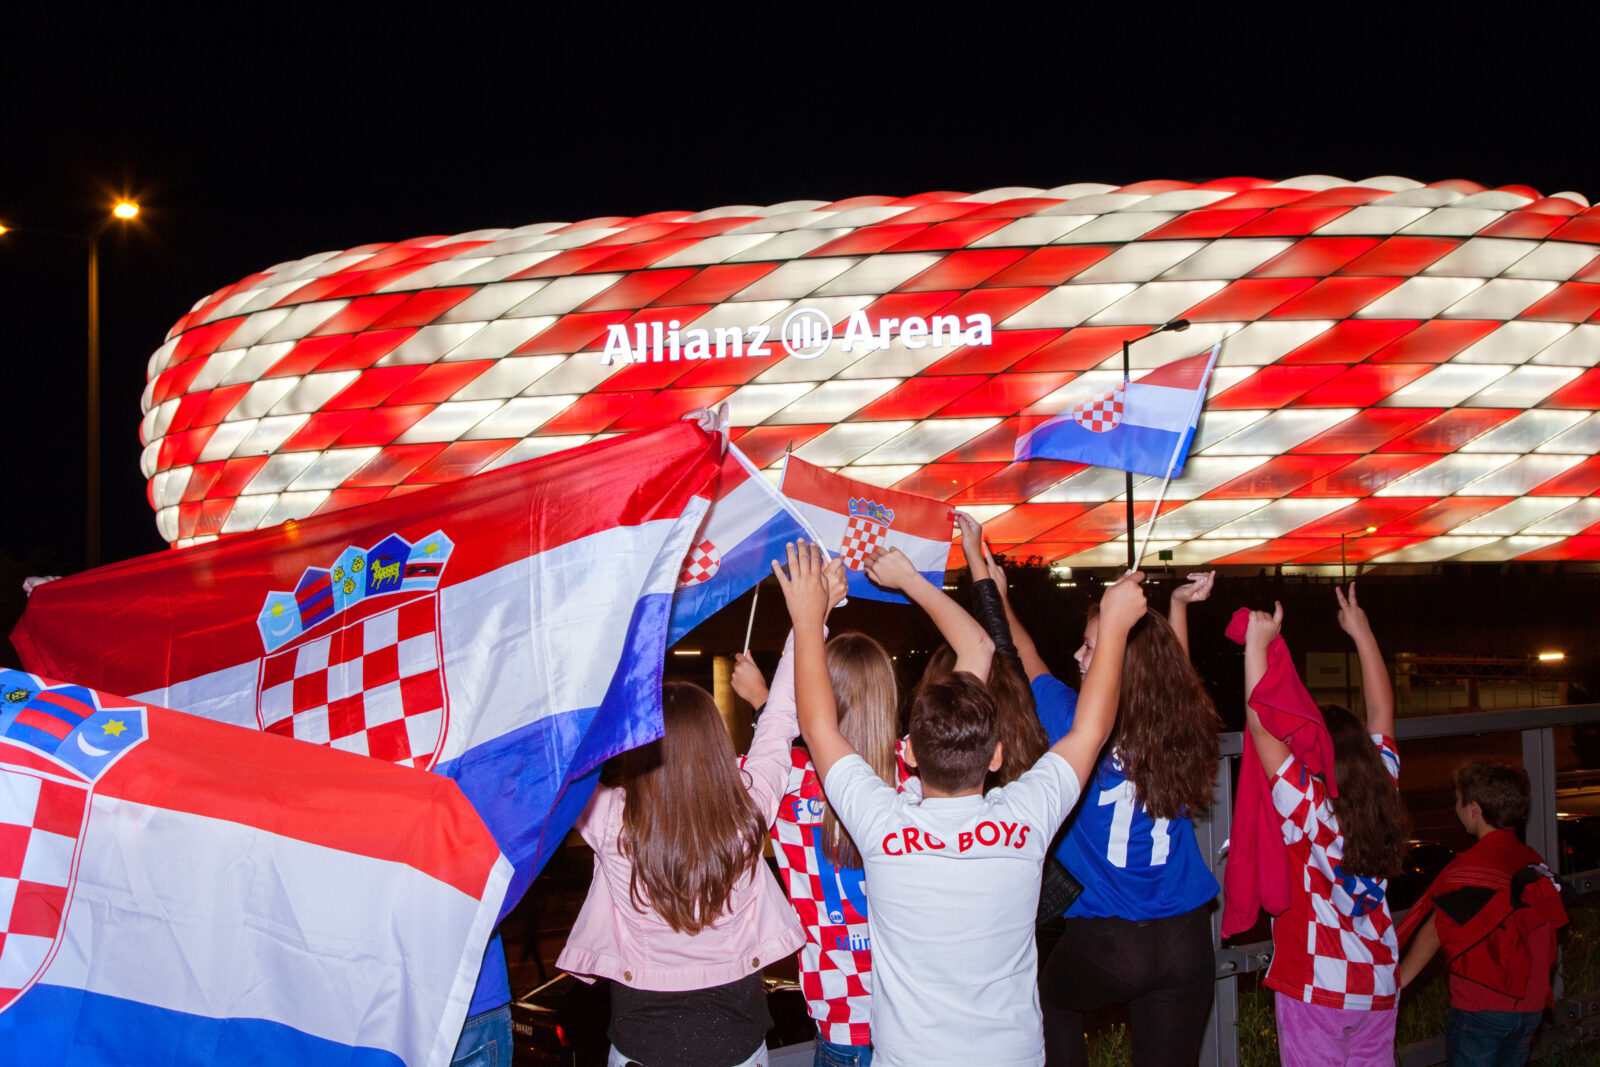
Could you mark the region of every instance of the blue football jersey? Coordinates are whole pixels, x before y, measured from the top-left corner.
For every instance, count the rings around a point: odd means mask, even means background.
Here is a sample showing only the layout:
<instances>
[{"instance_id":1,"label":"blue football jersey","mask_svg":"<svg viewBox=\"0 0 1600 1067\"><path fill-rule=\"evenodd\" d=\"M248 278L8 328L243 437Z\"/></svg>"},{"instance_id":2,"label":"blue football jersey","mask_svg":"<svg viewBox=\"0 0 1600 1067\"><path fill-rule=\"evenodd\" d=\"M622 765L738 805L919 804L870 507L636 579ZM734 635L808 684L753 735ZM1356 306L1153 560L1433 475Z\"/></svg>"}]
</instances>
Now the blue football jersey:
<instances>
[{"instance_id":1,"label":"blue football jersey","mask_svg":"<svg viewBox=\"0 0 1600 1067\"><path fill-rule=\"evenodd\" d=\"M1114 750L1098 765L1061 837L1055 856L1085 886L1082 894L1066 914L1075 917L1116 917L1140 921L1182 915L1210 901L1220 887L1201 856L1188 818L1153 819L1136 800L1133 783L1124 776L1118 754ZM1053 745L1071 729L1078 694L1052 676L1043 675L1033 681L1036 707Z\"/></svg>"}]
</instances>

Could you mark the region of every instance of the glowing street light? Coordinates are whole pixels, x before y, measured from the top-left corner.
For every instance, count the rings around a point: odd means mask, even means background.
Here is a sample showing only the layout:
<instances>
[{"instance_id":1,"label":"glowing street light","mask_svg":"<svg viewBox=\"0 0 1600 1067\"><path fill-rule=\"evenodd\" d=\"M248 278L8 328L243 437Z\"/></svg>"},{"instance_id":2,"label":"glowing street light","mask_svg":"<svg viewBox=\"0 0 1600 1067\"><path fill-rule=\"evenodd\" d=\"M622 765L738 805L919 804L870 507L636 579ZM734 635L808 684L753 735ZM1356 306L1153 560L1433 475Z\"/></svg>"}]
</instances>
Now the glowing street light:
<instances>
[{"instance_id":1,"label":"glowing street light","mask_svg":"<svg viewBox=\"0 0 1600 1067\"><path fill-rule=\"evenodd\" d=\"M92 569L99 563L100 544L100 390L98 240L101 233L113 223L109 217L87 238L88 248L87 411L87 445L85 551L86 567ZM119 199L112 208L111 217L126 222L138 216L139 204L127 199Z\"/></svg>"},{"instance_id":2,"label":"glowing street light","mask_svg":"<svg viewBox=\"0 0 1600 1067\"><path fill-rule=\"evenodd\" d=\"M1565 652L1557 651L1547 651L1538 653L1537 658L1540 662L1546 662L1561 661L1565 659Z\"/></svg>"},{"instance_id":3,"label":"glowing street light","mask_svg":"<svg viewBox=\"0 0 1600 1067\"><path fill-rule=\"evenodd\" d=\"M117 202L112 210L112 214L119 219L128 220L137 216L140 209L138 203L131 201L123 200Z\"/></svg>"}]
</instances>

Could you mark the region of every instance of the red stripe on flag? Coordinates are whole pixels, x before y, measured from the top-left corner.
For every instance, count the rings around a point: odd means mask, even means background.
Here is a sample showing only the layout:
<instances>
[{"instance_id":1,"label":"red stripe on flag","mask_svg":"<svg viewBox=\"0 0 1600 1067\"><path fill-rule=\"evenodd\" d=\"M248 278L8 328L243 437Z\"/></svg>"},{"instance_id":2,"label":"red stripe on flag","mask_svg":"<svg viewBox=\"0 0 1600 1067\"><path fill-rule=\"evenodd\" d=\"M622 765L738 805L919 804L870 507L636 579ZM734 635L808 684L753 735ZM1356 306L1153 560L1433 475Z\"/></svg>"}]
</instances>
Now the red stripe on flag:
<instances>
[{"instance_id":1,"label":"red stripe on flag","mask_svg":"<svg viewBox=\"0 0 1600 1067\"><path fill-rule=\"evenodd\" d=\"M492 845L479 818L452 779L367 757L153 707L149 715L149 737L105 774L96 787L96 795L248 826L318 846L407 865L475 897L482 895L489 867L484 854ZM435 807L434 818L416 820L416 832L408 836L373 832L395 812L416 812L424 805Z\"/></svg>"},{"instance_id":2,"label":"red stripe on flag","mask_svg":"<svg viewBox=\"0 0 1600 1067\"><path fill-rule=\"evenodd\" d=\"M76 724L67 722L33 708L23 708L14 719L15 723L40 730L59 739L64 739L75 728Z\"/></svg>"},{"instance_id":3,"label":"red stripe on flag","mask_svg":"<svg viewBox=\"0 0 1600 1067\"><path fill-rule=\"evenodd\" d=\"M894 511L894 519L890 528L897 532L934 541L948 541L951 536L952 509L947 503L917 494L875 486L839 475L800 460L792 455L788 457L782 492L791 499L843 515L849 515L848 502L852 497L872 500Z\"/></svg>"},{"instance_id":4,"label":"red stripe on flag","mask_svg":"<svg viewBox=\"0 0 1600 1067\"><path fill-rule=\"evenodd\" d=\"M1193 390L1198 389L1204 377L1210 354L1209 350L1198 355L1175 361L1152 370L1134 381L1142 385L1158 385L1172 388Z\"/></svg>"},{"instance_id":5,"label":"red stripe on flag","mask_svg":"<svg viewBox=\"0 0 1600 1067\"><path fill-rule=\"evenodd\" d=\"M97 709L91 705L61 693L47 690L37 694L34 702L48 704L58 708L69 714L85 718L95 713Z\"/></svg>"}]
</instances>

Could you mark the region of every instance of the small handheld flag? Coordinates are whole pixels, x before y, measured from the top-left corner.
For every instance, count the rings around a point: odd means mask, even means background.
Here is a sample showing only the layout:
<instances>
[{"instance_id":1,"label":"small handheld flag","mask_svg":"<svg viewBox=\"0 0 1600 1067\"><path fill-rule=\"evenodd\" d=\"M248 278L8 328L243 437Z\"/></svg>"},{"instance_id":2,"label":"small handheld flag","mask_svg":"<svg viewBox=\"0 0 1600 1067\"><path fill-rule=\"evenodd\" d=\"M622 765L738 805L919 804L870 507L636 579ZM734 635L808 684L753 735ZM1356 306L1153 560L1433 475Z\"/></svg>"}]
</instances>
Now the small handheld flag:
<instances>
[{"instance_id":1,"label":"small handheld flag","mask_svg":"<svg viewBox=\"0 0 1600 1067\"><path fill-rule=\"evenodd\" d=\"M937 586L942 584L950 547L953 511L947 504L921 495L878 487L835 474L789 455L785 460L781 489L820 536L819 542L826 550L835 549L845 563L849 595L900 603L908 602L902 595L875 586L863 571L866 559L876 548L890 546L902 549L920 573Z\"/></svg>"},{"instance_id":2,"label":"small handheld flag","mask_svg":"<svg viewBox=\"0 0 1600 1067\"><path fill-rule=\"evenodd\" d=\"M1123 381L1110 390L1084 400L1038 426L1018 440L1014 458L1067 460L1158 477L1181 476L1220 344L1208 354L1199 354L1158 367L1135 381Z\"/></svg>"}]
</instances>

